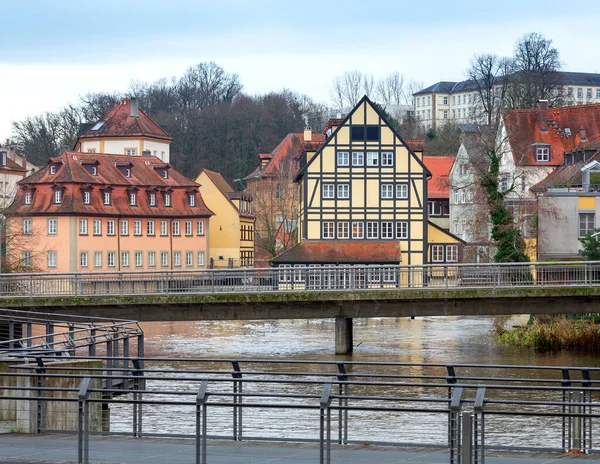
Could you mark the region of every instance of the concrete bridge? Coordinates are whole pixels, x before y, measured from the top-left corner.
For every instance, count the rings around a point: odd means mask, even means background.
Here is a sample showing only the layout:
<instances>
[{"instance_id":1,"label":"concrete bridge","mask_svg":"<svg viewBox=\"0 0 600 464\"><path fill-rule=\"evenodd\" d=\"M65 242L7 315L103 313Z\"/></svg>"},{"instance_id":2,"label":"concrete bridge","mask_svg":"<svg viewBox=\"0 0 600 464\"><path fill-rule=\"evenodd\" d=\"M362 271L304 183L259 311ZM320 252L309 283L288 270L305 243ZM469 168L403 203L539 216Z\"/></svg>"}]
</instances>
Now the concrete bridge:
<instances>
[{"instance_id":1,"label":"concrete bridge","mask_svg":"<svg viewBox=\"0 0 600 464\"><path fill-rule=\"evenodd\" d=\"M357 266L211 270L58 274L8 274L0 277L0 303L2 307L66 313L82 316L97 316L142 321L248 320L336 318L336 353L349 353L352 349L352 318L530 314L555 314L600 312L600 262L565 262L560 263L479 264L406 266Z\"/></svg>"}]
</instances>

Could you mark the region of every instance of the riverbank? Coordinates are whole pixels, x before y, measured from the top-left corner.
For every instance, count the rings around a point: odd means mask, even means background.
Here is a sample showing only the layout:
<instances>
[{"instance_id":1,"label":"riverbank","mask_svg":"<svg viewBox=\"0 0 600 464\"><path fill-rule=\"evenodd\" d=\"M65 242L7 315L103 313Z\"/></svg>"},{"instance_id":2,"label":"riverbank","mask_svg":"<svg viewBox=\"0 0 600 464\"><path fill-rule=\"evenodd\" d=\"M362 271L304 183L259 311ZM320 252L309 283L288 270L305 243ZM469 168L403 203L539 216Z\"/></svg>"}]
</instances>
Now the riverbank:
<instances>
[{"instance_id":1,"label":"riverbank","mask_svg":"<svg viewBox=\"0 0 600 464\"><path fill-rule=\"evenodd\" d=\"M596 353L600 351L600 320L597 313L586 317L546 316L533 316L526 325L517 326L506 328L507 318L495 318L493 333L495 338L502 342L513 346L533 348L542 351L548 351L567 350L583 352Z\"/></svg>"}]
</instances>

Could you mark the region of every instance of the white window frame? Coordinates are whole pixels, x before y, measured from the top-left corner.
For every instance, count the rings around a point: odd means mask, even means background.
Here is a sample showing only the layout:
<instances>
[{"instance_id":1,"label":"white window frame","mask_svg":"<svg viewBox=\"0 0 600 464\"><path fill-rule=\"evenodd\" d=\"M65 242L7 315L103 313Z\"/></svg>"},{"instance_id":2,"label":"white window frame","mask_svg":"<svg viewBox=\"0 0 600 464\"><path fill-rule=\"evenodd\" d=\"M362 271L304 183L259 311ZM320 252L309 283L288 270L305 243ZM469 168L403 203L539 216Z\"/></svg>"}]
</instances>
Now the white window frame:
<instances>
[{"instance_id":1,"label":"white window frame","mask_svg":"<svg viewBox=\"0 0 600 464\"><path fill-rule=\"evenodd\" d=\"M335 184L331 183L323 183L322 188L322 195L323 199L335 199Z\"/></svg>"},{"instance_id":2,"label":"white window frame","mask_svg":"<svg viewBox=\"0 0 600 464\"><path fill-rule=\"evenodd\" d=\"M107 266L110 267L116 267L116 252L112 251L109 251L107 254Z\"/></svg>"},{"instance_id":3,"label":"white window frame","mask_svg":"<svg viewBox=\"0 0 600 464\"><path fill-rule=\"evenodd\" d=\"M197 220L197 235L204 235L204 221L199 220L198 222Z\"/></svg>"},{"instance_id":4,"label":"white window frame","mask_svg":"<svg viewBox=\"0 0 600 464\"><path fill-rule=\"evenodd\" d=\"M364 222L362 221L353 221L352 224L352 239L364 239ZM355 225L356 227L356 234L355 231Z\"/></svg>"},{"instance_id":5,"label":"white window frame","mask_svg":"<svg viewBox=\"0 0 600 464\"><path fill-rule=\"evenodd\" d=\"M154 251L148 251L148 267L156 267L156 252Z\"/></svg>"},{"instance_id":6,"label":"white window frame","mask_svg":"<svg viewBox=\"0 0 600 464\"><path fill-rule=\"evenodd\" d=\"M32 195L31 191L27 191L25 192L24 203L26 205L30 205L32 202Z\"/></svg>"},{"instance_id":7,"label":"white window frame","mask_svg":"<svg viewBox=\"0 0 600 464\"><path fill-rule=\"evenodd\" d=\"M110 192L103 192L103 204L106 205L110 205Z\"/></svg>"},{"instance_id":8,"label":"white window frame","mask_svg":"<svg viewBox=\"0 0 600 464\"><path fill-rule=\"evenodd\" d=\"M349 152L347 151L338 151L336 155L337 166L349 166Z\"/></svg>"},{"instance_id":9,"label":"white window frame","mask_svg":"<svg viewBox=\"0 0 600 464\"><path fill-rule=\"evenodd\" d=\"M390 151L382 151L381 154L381 166L389 166L387 167L393 166L393 158L394 152Z\"/></svg>"},{"instance_id":10,"label":"white window frame","mask_svg":"<svg viewBox=\"0 0 600 464\"><path fill-rule=\"evenodd\" d=\"M47 267L50 268L56 268L57 266L57 251L52 250L47 252Z\"/></svg>"},{"instance_id":11,"label":"white window frame","mask_svg":"<svg viewBox=\"0 0 600 464\"><path fill-rule=\"evenodd\" d=\"M432 262L444 262L444 245L431 245L431 258Z\"/></svg>"},{"instance_id":12,"label":"white window frame","mask_svg":"<svg viewBox=\"0 0 600 464\"><path fill-rule=\"evenodd\" d=\"M56 174L56 164L55 166L54 164L50 166L50 174L52 175Z\"/></svg>"},{"instance_id":13,"label":"white window frame","mask_svg":"<svg viewBox=\"0 0 600 464\"><path fill-rule=\"evenodd\" d=\"M165 251L164 251L160 253L161 265L161 267L168 267L169 263L169 253Z\"/></svg>"},{"instance_id":14,"label":"white window frame","mask_svg":"<svg viewBox=\"0 0 600 464\"><path fill-rule=\"evenodd\" d=\"M129 234L128 220L121 220L120 224L121 230L121 236L128 236Z\"/></svg>"},{"instance_id":15,"label":"white window frame","mask_svg":"<svg viewBox=\"0 0 600 464\"><path fill-rule=\"evenodd\" d=\"M149 196L149 205L153 207L156 206L156 195L154 193L150 193Z\"/></svg>"},{"instance_id":16,"label":"white window frame","mask_svg":"<svg viewBox=\"0 0 600 464\"><path fill-rule=\"evenodd\" d=\"M174 220L172 223L172 235L175 236L180 236L180 221L178 220Z\"/></svg>"},{"instance_id":17,"label":"white window frame","mask_svg":"<svg viewBox=\"0 0 600 464\"><path fill-rule=\"evenodd\" d=\"M87 268L89 263L88 256L89 258L87 250L82 252L80 252L80 267L83 268Z\"/></svg>"},{"instance_id":18,"label":"white window frame","mask_svg":"<svg viewBox=\"0 0 600 464\"><path fill-rule=\"evenodd\" d=\"M135 267L143 267L143 252L141 251L135 251L134 255L135 263Z\"/></svg>"},{"instance_id":19,"label":"white window frame","mask_svg":"<svg viewBox=\"0 0 600 464\"><path fill-rule=\"evenodd\" d=\"M87 235L88 233L88 220L86 219L80 219L79 222L79 235Z\"/></svg>"},{"instance_id":20,"label":"white window frame","mask_svg":"<svg viewBox=\"0 0 600 464\"><path fill-rule=\"evenodd\" d=\"M188 236L192 236L193 234L193 228L192 221L185 221L185 235Z\"/></svg>"},{"instance_id":21,"label":"white window frame","mask_svg":"<svg viewBox=\"0 0 600 464\"><path fill-rule=\"evenodd\" d=\"M98 251L94 252L94 267L98 268L101 267L102 267L102 253L101 251Z\"/></svg>"},{"instance_id":22,"label":"white window frame","mask_svg":"<svg viewBox=\"0 0 600 464\"><path fill-rule=\"evenodd\" d=\"M394 225L393 221L382 221L381 224L381 239L394 239Z\"/></svg>"},{"instance_id":23,"label":"white window frame","mask_svg":"<svg viewBox=\"0 0 600 464\"><path fill-rule=\"evenodd\" d=\"M121 254L121 266L124 267L130 267L130 260L129 251L122 251Z\"/></svg>"},{"instance_id":24,"label":"white window frame","mask_svg":"<svg viewBox=\"0 0 600 464\"><path fill-rule=\"evenodd\" d=\"M379 152L369 151L368 153L367 151L366 165L369 167L375 167L379 166Z\"/></svg>"},{"instance_id":25,"label":"white window frame","mask_svg":"<svg viewBox=\"0 0 600 464\"><path fill-rule=\"evenodd\" d=\"M349 199L349 195L350 187L349 183L338 183L337 186L337 198L340 199Z\"/></svg>"},{"instance_id":26,"label":"white window frame","mask_svg":"<svg viewBox=\"0 0 600 464\"><path fill-rule=\"evenodd\" d=\"M150 220L148 221L147 222L147 236L154 236L155 234L155 224L154 220Z\"/></svg>"},{"instance_id":27,"label":"white window frame","mask_svg":"<svg viewBox=\"0 0 600 464\"><path fill-rule=\"evenodd\" d=\"M193 252L191 251L186 251L186 267L193 267L193 260L194 262L193 256Z\"/></svg>"},{"instance_id":28,"label":"white window frame","mask_svg":"<svg viewBox=\"0 0 600 464\"><path fill-rule=\"evenodd\" d=\"M142 221L140 220L135 220L134 223L134 235L137 236L141 236L142 234Z\"/></svg>"},{"instance_id":29,"label":"white window frame","mask_svg":"<svg viewBox=\"0 0 600 464\"><path fill-rule=\"evenodd\" d=\"M396 199L408 199L409 195L409 190L408 183L399 183L397 184L396 185Z\"/></svg>"},{"instance_id":30,"label":"white window frame","mask_svg":"<svg viewBox=\"0 0 600 464\"><path fill-rule=\"evenodd\" d=\"M352 166L364 166L364 152L362 151L353 151L352 154Z\"/></svg>"},{"instance_id":31,"label":"white window frame","mask_svg":"<svg viewBox=\"0 0 600 464\"><path fill-rule=\"evenodd\" d=\"M403 240L404 240L409 238L408 229L409 231L408 225L408 221L397 221L396 224L396 239Z\"/></svg>"},{"instance_id":32,"label":"white window frame","mask_svg":"<svg viewBox=\"0 0 600 464\"><path fill-rule=\"evenodd\" d=\"M447 245L446 248L446 262L458 262L458 245Z\"/></svg>"},{"instance_id":33,"label":"white window frame","mask_svg":"<svg viewBox=\"0 0 600 464\"><path fill-rule=\"evenodd\" d=\"M84 205L90 205L91 203L91 192L87 191L84 191L83 194L83 201Z\"/></svg>"},{"instance_id":34,"label":"white window frame","mask_svg":"<svg viewBox=\"0 0 600 464\"><path fill-rule=\"evenodd\" d=\"M134 192L129 192L129 205L132 206L136 206L137 204L136 200L137 198L136 193Z\"/></svg>"},{"instance_id":35,"label":"white window frame","mask_svg":"<svg viewBox=\"0 0 600 464\"><path fill-rule=\"evenodd\" d=\"M107 235L110 236L114 236L115 234L115 220L107 220Z\"/></svg>"},{"instance_id":36,"label":"white window frame","mask_svg":"<svg viewBox=\"0 0 600 464\"><path fill-rule=\"evenodd\" d=\"M204 265L205 259L205 252L203 251L198 251L197 256L197 266L199 267L203 267Z\"/></svg>"},{"instance_id":37,"label":"white window frame","mask_svg":"<svg viewBox=\"0 0 600 464\"><path fill-rule=\"evenodd\" d=\"M335 223L332 221L324 221L322 224L322 238L325 239L334 239L335 237Z\"/></svg>"},{"instance_id":38,"label":"white window frame","mask_svg":"<svg viewBox=\"0 0 600 464\"><path fill-rule=\"evenodd\" d=\"M388 184L385 183L381 184L381 199L394 199L394 184Z\"/></svg>"},{"instance_id":39,"label":"white window frame","mask_svg":"<svg viewBox=\"0 0 600 464\"><path fill-rule=\"evenodd\" d=\"M337 238L340 239L349 239L350 237L349 226L349 222L345 221L339 221L337 224Z\"/></svg>"},{"instance_id":40,"label":"white window frame","mask_svg":"<svg viewBox=\"0 0 600 464\"><path fill-rule=\"evenodd\" d=\"M26 235L31 235L32 233L32 219L30 218L26 218L28 219L23 219L22 224L23 228L22 226L23 234Z\"/></svg>"},{"instance_id":41,"label":"white window frame","mask_svg":"<svg viewBox=\"0 0 600 464\"><path fill-rule=\"evenodd\" d=\"M195 207L195 195L193 194L188 194L189 206L191 207Z\"/></svg>"},{"instance_id":42,"label":"white window frame","mask_svg":"<svg viewBox=\"0 0 600 464\"><path fill-rule=\"evenodd\" d=\"M160 222L160 236L168 236L168 221L162 220Z\"/></svg>"},{"instance_id":43,"label":"white window frame","mask_svg":"<svg viewBox=\"0 0 600 464\"><path fill-rule=\"evenodd\" d=\"M541 162L549 162L550 160L550 151L549 147L537 147L536 150L536 161Z\"/></svg>"},{"instance_id":44,"label":"white window frame","mask_svg":"<svg viewBox=\"0 0 600 464\"><path fill-rule=\"evenodd\" d=\"M171 205L171 195L169 193L165 193L164 198L164 202L166 207L170 207Z\"/></svg>"},{"instance_id":45,"label":"white window frame","mask_svg":"<svg viewBox=\"0 0 600 464\"><path fill-rule=\"evenodd\" d=\"M61 204L62 200L62 190L55 190L54 195L54 203L57 204Z\"/></svg>"},{"instance_id":46,"label":"white window frame","mask_svg":"<svg viewBox=\"0 0 600 464\"><path fill-rule=\"evenodd\" d=\"M379 237L379 223L375 221L367 221L367 233L366 237L371 240L380 238Z\"/></svg>"},{"instance_id":47,"label":"white window frame","mask_svg":"<svg viewBox=\"0 0 600 464\"><path fill-rule=\"evenodd\" d=\"M57 235L57 219L53 218L49 218L47 222L47 234L50 235Z\"/></svg>"},{"instance_id":48,"label":"white window frame","mask_svg":"<svg viewBox=\"0 0 600 464\"><path fill-rule=\"evenodd\" d=\"M32 251L22 251L21 256L21 262L23 267L31 267L32 265Z\"/></svg>"}]
</instances>

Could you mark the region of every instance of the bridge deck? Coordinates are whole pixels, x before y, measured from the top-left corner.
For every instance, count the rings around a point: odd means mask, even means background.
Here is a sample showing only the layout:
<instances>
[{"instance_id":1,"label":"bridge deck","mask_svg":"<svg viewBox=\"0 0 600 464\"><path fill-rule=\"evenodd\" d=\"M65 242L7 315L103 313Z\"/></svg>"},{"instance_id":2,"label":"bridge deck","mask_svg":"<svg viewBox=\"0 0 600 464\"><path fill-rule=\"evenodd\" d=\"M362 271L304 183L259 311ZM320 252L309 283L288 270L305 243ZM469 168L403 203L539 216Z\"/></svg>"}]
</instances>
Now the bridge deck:
<instances>
[{"instance_id":1,"label":"bridge deck","mask_svg":"<svg viewBox=\"0 0 600 464\"><path fill-rule=\"evenodd\" d=\"M181 440L170 440L111 438L98 437L90 440L90 462L115 463L193 463L195 447L193 441ZM278 463L311 464L319 461L319 449L313 445L266 444L260 443L211 442L207 449L207 464L268 464ZM49 435L34 435L6 434L0 436L0 464L32 463L62 463L77 462L77 438ZM448 453L442 450L422 449L409 449L373 446L346 445L348 446L332 446L332 462L348 464L418 464L437 464L448 462ZM579 463L600 464L600 455L562 455L555 453L527 453L499 454L488 452L486 461L493 464L546 464L560 462L564 464L575 464Z\"/></svg>"}]
</instances>

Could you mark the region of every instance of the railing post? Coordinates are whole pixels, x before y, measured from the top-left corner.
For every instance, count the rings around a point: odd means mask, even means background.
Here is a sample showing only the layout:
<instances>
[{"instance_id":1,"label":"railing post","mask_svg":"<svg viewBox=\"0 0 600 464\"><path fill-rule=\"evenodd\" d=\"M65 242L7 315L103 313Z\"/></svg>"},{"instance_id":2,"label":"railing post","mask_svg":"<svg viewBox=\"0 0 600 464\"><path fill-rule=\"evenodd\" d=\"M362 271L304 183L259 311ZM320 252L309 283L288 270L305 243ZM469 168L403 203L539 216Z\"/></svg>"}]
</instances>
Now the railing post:
<instances>
[{"instance_id":1,"label":"railing post","mask_svg":"<svg viewBox=\"0 0 600 464\"><path fill-rule=\"evenodd\" d=\"M485 421L484 412L485 404L484 400L486 391L486 387L479 387L476 396L474 403L473 435L473 460L474 464L484 464L485 456Z\"/></svg>"},{"instance_id":2,"label":"railing post","mask_svg":"<svg viewBox=\"0 0 600 464\"><path fill-rule=\"evenodd\" d=\"M331 464L331 413L330 406L332 401L331 394L332 383L330 382L325 383L320 401L320 464Z\"/></svg>"},{"instance_id":3,"label":"railing post","mask_svg":"<svg viewBox=\"0 0 600 464\"><path fill-rule=\"evenodd\" d=\"M456 376L454 366L448 365L446 366L447 374L446 379L446 383L450 385L456 384ZM452 427L451 422L451 416L449 413L448 420L448 444L449 448L451 447L452 437L450 432ZM448 399L451 399L453 394L453 387L449 386L448 388L447 395Z\"/></svg>"},{"instance_id":4,"label":"railing post","mask_svg":"<svg viewBox=\"0 0 600 464\"><path fill-rule=\"evenodd\" d=\"M583 426L583 448L586 454L588 454L592 448L592 418L588 416L592 414L592 391L588 390L583 390L583 402L588 404L583 406L583 415L584 413L582 428ZM582 387L587 388L592 387L589 369L582 369Z\"/></svg>"},{"instance_id":5,"label":"railing post","mask_svg":"<svg viewBox=\"0 0 600 464\"><path fill-rule=\"evenodd\" d=\"M142 393L138 390L142 390L143 379L142 381L143 373L140 359L133 359L132 361L133 367L132 374L135 378L133 388L134 391L133 396L134 403L133 404L133 437L142 437L142 422L143 416Z\"/></svg>"},{"instance_id":6,"label":"railing post","mask_svg":"<svg viewBox=\"0 0 600 464\"><path fill-rule=\"evenodd\" d=\"M461 464L460 460L461 454L461 399L463 388L461 387L456 387L450 403L450 407L449 414L450 418L449 422L450 448L450 464Z\"/></svg>"},{"instance_id":7,"label":"railing post","mask_svg":"<svg viewBox=\"0 0 600 464\"><path fill-rule=\"evenodd\" d=\"M571 392L564 387L571 387L569 371L568 369L562 369L561 372L562 376L561 385L563 387L562 394L562 414L571 413L571 407L566 404L571 401ZM571 448L571 434L572 418L563 415L562 420L562 447L564 451L569 451Z\"/></svg>"},{"instance_id":8,"label":"railing post","mask_svg":"<svg viewBox=\"0 0 600 464\"><path fill-rule=\"evenodd\" d=\"M460 464L473 464L473 457L472 453L473 445L473 414L470 412L462 412L462 434L461 453L461 457Z\"/></svg>"},{"instance_id":9,"label":"railing post","mask_svg":"<svg viewBox=\"0 0 600 464\"><path fill-rule=\"evenodd\" d=\"M348 384L339 383L338 389L340 397L338 401L340 407L338 421L338 444L347 444L348 440L348 409L347 411L348 403ZM344 363L338 363L337 365L339 374L337 379L341 382L347 382L348 380L347 372Z\"/></svg>"},{"instance_id":10,"label":"railing post","mask_svg":"<svg viewBox=\"0 0 600 464\"><path fill-rule=\"evenodd\" d=\"M90 394L88 390L90 382L90 377L84 377L81 382L78 394L78 464L88 464L89 460L89 403L88 401Z\"/></svg>"},{"instance_id":11,"label":"railing post","mask_svg":"<svg viewBox=\"0 0 600 464\"><path fill-rule=\"evenodd\" d=\"M202 380L198 390L196 401L196 435L195 440L196 450L196 464L206 464L207 460L206 440L207 424L207 404L208 394L207 390L208 380Z\"/></svg>"},{"instance_id":12,"label":"railing post","mask_svg":"<svg viewBox=\"0 0 600 464\"><path fill-rule=\"evenodd\" d=\"M238 361L232 361L232 368L236 372L232 373L233 380L233 389L234 393L233 402L234 403L233 410L233 437L234 441L242 441L242 395L242 382L236 379L242 379L241 369Z\"/></svg>"},{"instance_id":13,"label":"railing post","mask_svg":"<svg viewBox=\"0 0 600 464\"><path fill-rule=\"evenodd\" d=\"M46 416L47 406L46 402L42 399L45 394L46 381L46 377L44 375L46 372L43 359L40 357L36 357L36 362L38 367L36 368L37 378L37 394L38 398L37 402L36 433L41 433L44 428L45 430L46 422Z\"/></svg>"}]
</instances>

